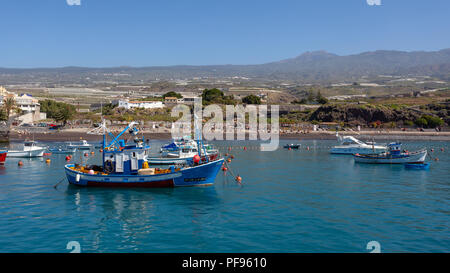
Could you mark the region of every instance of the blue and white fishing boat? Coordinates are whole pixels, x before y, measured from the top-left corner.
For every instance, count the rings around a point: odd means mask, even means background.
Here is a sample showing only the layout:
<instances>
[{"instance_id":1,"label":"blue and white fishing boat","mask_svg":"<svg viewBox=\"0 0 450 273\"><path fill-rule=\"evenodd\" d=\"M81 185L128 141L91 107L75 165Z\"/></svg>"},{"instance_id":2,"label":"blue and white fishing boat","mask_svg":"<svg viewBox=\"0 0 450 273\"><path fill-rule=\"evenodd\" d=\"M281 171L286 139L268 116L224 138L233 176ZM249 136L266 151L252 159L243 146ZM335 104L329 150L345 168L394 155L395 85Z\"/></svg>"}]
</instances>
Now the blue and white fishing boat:
<instances>
[{"instance_id":1,"label":"blue and white fishing boat","mask_svg":"<svg viewBox=\"0 0 450 273\"><path fill-rule=\"evenodd\" d=\"M174 139L173 143L167 144L162 146L160 152L162 156L156 157L148 157L147 160L149 164L154 165L165 165L180 164L184 164L193 159L195 155L199 155L197 142L193 140L190 137L186 136L179 139ZM206 156L211 161L217 159L219 155L219 151L209 144L202 144L202 160L206 160Z\"/></svg>"},{"instance_id":2,"label":"blue and white fishing boat","mask_svg":"<svg viewBox=\"0 0 450 273\"><path fill-rule=\"evenodd\" d=\"M384 153L374 154L353 154L355 162L362 163L388 164L394 164L417 163L424 163L427 154L427 150L423 149L415 152L401 151L401 143L396 142L388 144L388 151Z\"/></svg>"},{"instance_id":3,"label":"blue and white fishing boat","mask_svg":"<svg viewBox=\"0 0 450 273\"><path fill-rule=\"evenodd\" d=\"M133 127L136 123L132 122L119 134L115 136L110 132L107 133L114 139L107 143L106 138L106 131L103 135L103 164L100 166L81 166L77 164L69 164L65 165L65 173L70 184L81 186L120 187L166 187L195 186L212 185L218 172L224 163L223 159L211 161L207 158L201 160L201 151L193 160L181 165L171 165L167 169L151 168L146 160L150 147L144 144L144 137L140 139L136 137L132 144L126 144L124 140L119 140L120 136L131 128L130 133L135 136L139 131ZM201 141L197 141L199 145Z\"/></svg>"}]
</instances>

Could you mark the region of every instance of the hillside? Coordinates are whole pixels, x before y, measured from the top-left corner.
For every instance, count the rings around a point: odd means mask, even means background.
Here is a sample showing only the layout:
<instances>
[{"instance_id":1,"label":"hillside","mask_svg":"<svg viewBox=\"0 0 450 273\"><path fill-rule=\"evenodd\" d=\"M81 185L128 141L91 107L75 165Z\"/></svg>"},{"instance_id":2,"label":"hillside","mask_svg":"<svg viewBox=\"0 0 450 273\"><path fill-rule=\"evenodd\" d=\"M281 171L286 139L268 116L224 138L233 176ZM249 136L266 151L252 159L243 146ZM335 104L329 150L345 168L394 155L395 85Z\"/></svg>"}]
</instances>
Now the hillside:
<instances>
[{"instance_id":1,"label":"hillside","mask_svg":"<svg viewBox=\"0 0 450 273\"><path fill-rule=\"evenodd\" d=\"M351 81L364 76L389 75L404 76L418 75L435 77L446 80L450 79L450 49L430 52L420 51L408 52L398 51L380 50L345 56L341 56L323 51L306 52L294 58L262 64L248 65L183 66L151 67L127 67L93 68L74 67L21 69L0 68L0 83L7 84L34 82L39 81L48 82L58 78L58 83L86 83L100 81L131 82L139 81L144 82L159 79L182 79L196 77L213 77L217 78L237 76L269 80L289 80L308 83L327 83L339 81Z\"/></svg>"}]
</instances>

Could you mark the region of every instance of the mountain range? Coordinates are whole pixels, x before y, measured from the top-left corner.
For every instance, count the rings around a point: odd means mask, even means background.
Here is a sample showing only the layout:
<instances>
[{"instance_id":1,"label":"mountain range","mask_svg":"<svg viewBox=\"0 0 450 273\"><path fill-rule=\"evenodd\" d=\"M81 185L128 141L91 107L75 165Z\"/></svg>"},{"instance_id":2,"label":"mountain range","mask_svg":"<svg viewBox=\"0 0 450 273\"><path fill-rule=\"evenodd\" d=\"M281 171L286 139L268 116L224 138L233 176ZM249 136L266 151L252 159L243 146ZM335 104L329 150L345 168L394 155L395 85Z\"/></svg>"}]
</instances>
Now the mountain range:
<instances>
[{"instance_id":1,"label":"mountain range","mask_svg":"<svg viewBox=\"0 0 450 273\"><path fill-rule=\"evenodd\" d=\"M398 76L429 76L445 80L450 80L450 48L437 51L413 51L409 52L388 50L380 50L351 55L341 56L324 51L307 52L293 58L268 63L252 65L216 65L194 66L187 65L169 66L92 68L82 67L45 68L18 69L8 68L0 68L0 83L23 82L30 76L35 81L40 78L49 80L55 77L61 82L75 82L87 79L99 81L111 79L111 74L117 81L147 81L157 79L183 79L195 77L213 77L218 78L239 76L257 79L274 80L291 80L297 82L319 83L356 80L363 76L391 75Z\"/></svg>"}]
</instances>

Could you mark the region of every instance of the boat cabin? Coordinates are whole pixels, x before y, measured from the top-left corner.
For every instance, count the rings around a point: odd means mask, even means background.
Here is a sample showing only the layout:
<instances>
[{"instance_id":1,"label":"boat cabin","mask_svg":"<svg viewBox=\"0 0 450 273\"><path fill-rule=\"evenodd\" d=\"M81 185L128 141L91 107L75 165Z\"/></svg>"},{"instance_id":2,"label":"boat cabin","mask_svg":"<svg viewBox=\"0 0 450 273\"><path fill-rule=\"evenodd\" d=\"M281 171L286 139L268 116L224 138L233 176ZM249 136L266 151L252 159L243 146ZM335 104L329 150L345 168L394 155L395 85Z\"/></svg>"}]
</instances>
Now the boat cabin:
<instances>
[{"instance_id":1,"label":"boat cabin","mask_svg":"<svg viewBox=\"0 0 450 273\"><path fill-rule=\"evenodd\" d=\"M103 154L104 158L103 162L104 162L103 167L105 171L112 173L118 173L126 175L131 174L138 174L138 170L143 168L143 166L145 159L148 154L148 149L134 146L126 146L121 150L105 150Z\"/></svg>"},{"instance_id":2,"label":"boat cabin","mask_svg":"<svg viewBox=\"0 0 450 273\"><path fill-rule=\"evenodd\" d=\"M393 142L393 143L388 144L388 147L390 154L394 155L398 155L401 154L401 146L402 144L397 142Z\"/></svg>"}]
</instances>

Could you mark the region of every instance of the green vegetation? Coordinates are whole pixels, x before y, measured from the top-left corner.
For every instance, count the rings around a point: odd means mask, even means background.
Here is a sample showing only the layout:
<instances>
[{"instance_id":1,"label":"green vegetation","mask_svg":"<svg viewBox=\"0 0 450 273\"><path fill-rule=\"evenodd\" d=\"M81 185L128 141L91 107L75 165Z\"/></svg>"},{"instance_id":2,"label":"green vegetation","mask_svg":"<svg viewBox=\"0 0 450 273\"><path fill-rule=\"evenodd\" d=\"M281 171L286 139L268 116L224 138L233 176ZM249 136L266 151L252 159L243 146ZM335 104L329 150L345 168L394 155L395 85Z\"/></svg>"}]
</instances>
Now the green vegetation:
<instances>
[{"instance_id":1,"label":"green vegetation","mask_svg":"<svg viewBox=\"0 0 450 273\"><path fill-rule=\"evenodd\" d=\"M5 121L9 120L7 118L6 112L2 107L0 110L0 121Z\"/></svg>"},{"instance_id":2,"label":"green vegetation","mask_svg":"<svg viewBox=\"0 0 450 273\"><path fill-rule=\"evenodd\" d=\"M252 94L247 96L242 99L242 102L246 104L259 104L257 105L261 104L261 98L255 95Z\"/></svg>"},{"instance_id":3,"label":"green vegetation","mask_svg":"<svg viewBox=\"0 0 450 273\"><path fill-rule=\"evenodd\" d=\"M175 97L179 99L183 98L183 96L179 93L173 92L175 91L169 91L171 92L167 92L167 93L163 95L164 100L167 97Z\"/></svg>"},{"instance_id":4,"label":"green vegetation","mask_svg":"<svg viewBox=\"0 0 450 273\"><path fill-rule=\"evenodd\" d=\"M429 115L423 115L422 117L418 118L415 122L416 125L420 127L429 128L435 128L444 124L443 120L441 118Z\"/></svg>"},{"instance_id":5,"label":"green vegetation","mask_svg":"<svg viewBox=\"0 0 450 273\"><path fill-rule=\"evenodd\" d=\"M6 120L9 120L11 110L14 109L15 105L15 101L14 98L10 98L12 97L8 98L7 98L4 103L4 110L6 114Z\"/></svg>"},{"instance_id":6,"label":"green vegetation","mask_svg":"<svg viewBox=\"0 0 450 273\"><path fill-rule=\"evenodd\" d=\"M39 102L41 106L41 112L45 112L46 113L48 118L51 118L58 122L63 122L64 126L67 122L67 121L73 119L76 113L76 109L74 105L69 104L61 102L57 102L53 100L51 100L45 99L47 100L39 101Z\"/></svg>"},{"instance_id":7,"label":"green vegetation","mask_svg":"<svg viewBox=\"0 0 450 273\"><path fill-rule=\"evenodd\" d=\"M320 104L324 104L328 103L328 99L327 99L323 96L322 96L320 91L319 91L316 96L316 101Z\"/></svg>"},{"instance_id":8,"label":"green vegetation","mask_svg":"<svg viewBox=\"0 0 450 273\"><path fill-rule=\"evenodd\" d=\"M228 96L225 96L223 92L216 88L212 88L214 89L205 89L202 94L202 100L204 105L213 104L218 104L235 105L238 103L237 102L232 95Z\"/></svg>"}]
</instances>

